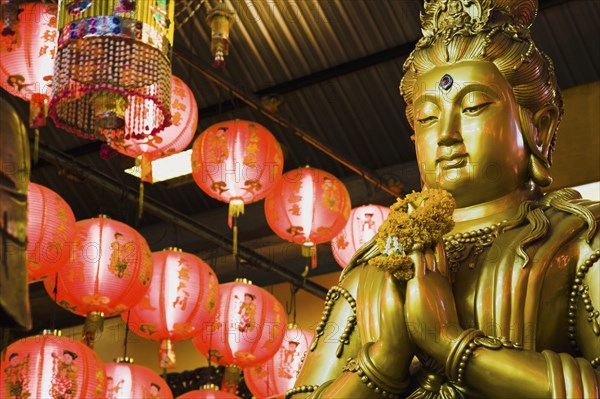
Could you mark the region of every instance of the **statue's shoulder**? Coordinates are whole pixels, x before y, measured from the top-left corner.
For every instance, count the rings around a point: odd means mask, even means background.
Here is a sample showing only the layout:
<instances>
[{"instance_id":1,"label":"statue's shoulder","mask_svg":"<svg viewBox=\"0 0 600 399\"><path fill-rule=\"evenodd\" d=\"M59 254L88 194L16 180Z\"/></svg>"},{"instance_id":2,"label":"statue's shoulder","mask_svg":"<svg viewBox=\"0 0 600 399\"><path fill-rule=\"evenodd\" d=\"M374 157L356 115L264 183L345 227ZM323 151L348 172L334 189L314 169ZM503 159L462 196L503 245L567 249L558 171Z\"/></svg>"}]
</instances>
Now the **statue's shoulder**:
<instances>
[{"instance_id":1,"label":"statue's shoulder","mask_svg":"<svg viewBox=\"0 0 600 399\"><path fill-rule=\"evenodd\" d=\"M370 259L382 253L382 249L377 245L377 234L372 239L361 246L355 253L349 262L342 272L340 278L340 282L347 278L351 271L355 270L358 266L366 262Z\"/></svg>"},{"instance_id":2,"label":"statue's shoulder","mask_svg":"<svg viewBox=\"0 0 600 399\"><path fill-rule=\"evenodd\" d=\"M561 212L565 218L574 218L585 224L586 230L586 240L588 244L597 233L597 223L600 219L600 202L584 199L579 192L573 189L567 188L546 193L541 200L542 204L546 206L548 211Z\"/></svg>"}]
</instances>

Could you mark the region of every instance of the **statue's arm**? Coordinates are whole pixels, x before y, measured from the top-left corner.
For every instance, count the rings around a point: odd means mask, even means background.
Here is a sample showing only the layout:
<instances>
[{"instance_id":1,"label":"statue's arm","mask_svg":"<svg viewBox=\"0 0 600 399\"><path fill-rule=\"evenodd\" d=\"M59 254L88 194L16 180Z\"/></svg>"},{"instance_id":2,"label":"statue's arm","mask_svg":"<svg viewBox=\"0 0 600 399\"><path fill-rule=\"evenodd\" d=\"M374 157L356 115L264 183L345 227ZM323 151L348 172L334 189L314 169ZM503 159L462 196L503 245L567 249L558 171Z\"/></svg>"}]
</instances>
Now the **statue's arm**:
<instances>
[{"instance_id":1,"label":"statue's arm","mask_svg":"<svg viewBox=\"0 0 600 399\"><path fill-rule=\"evenodd\" d=\"M405 389L409 381L408 372L413 353L405 327L403 311L404 292L401 283L389 274L375 267L364 264L356 267L347 274L341 285L356 293L355 298L356 316L358 324L350 336L349 342L340 355L338 340L323 340L326 334L321 335L314 351L309 353L296 385L296 389L302 389L302 385L312 385L317 391L307 394L300 393L294 399L303 397L314 398L369 398L390 397L387 393L398 393ZM334 306L329 322L337 323L346 323L348 313L342 311L346 306L341 303ZM337 329L343 333L343 324ZM371 379L365 381L365 375Z\"/></svg>"},{"instance_id":2,"label":"statue's arm","mask_svg":"<svg viewBox=\"0 0 600 399\"><path fill-rule=\"evenodd\" d=\"M581 291L575 302L571 301L568 305L576 307L574 314L571 307L570 319L574 316L574 325L569 325L570 338L575 340L582 354L577 357L564 353L557 353L550 351L537 352L502 348L497 350L480 347L474 351L465 371L466 384L491 397L537 397L600 398L600 331L598 311L600 307L600 262L598 249L600 249L600 233L594 239L589 246L583 239L579 241L581 245L577 273L584 273L575 276L575 284L581 284Z\"/></svg>"},{"instance_id":3,"label":"statue's arm","mask_svg":"<svg viewBox=\"0 0 600 399\"><path fill-rule=\"evenodd\" d=\"M358 330L354 326L347 338L348 343L341 343L340 338L348 326L349 318L356 317L356 312L351 303L355 302L360 273L360 267L353 267L338 284L329 291L325 303L321 319L315 328L315 336L306 356L302 369L295 384L295 388L287 393L286 398L300 399L305 398L317 387L328 381L333 380L341 374L347 358L356 356L360 345ZM349 295L351 300L345 299L344 294Z\"/></svg>"}]
</instances>

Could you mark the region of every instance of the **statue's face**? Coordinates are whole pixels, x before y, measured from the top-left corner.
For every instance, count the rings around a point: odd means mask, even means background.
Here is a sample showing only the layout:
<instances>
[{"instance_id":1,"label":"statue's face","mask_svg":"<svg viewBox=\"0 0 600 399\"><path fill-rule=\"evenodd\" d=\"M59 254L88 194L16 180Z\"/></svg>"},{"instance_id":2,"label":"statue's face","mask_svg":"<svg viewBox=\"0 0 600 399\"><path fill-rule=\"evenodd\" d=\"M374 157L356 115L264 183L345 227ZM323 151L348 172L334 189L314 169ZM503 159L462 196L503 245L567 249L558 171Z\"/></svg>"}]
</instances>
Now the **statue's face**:
<instances>
[{"instance_id":1,"label":"statue's face","mask_svg":"<svg viewBox=\"0 0 600 399\"><path fill-rule=\"evenodd\" d=\"M455 64L435 68L421 75L415 83L414 100L414 120L416 152L422 179L428 187L445 189L455 196L458 207L465 207L499 198L523 186L527 179L528 150L523 140L518 117L518 107L510 85L492 63L481 61L463 61Z\"/></svg>"}]
</instances>

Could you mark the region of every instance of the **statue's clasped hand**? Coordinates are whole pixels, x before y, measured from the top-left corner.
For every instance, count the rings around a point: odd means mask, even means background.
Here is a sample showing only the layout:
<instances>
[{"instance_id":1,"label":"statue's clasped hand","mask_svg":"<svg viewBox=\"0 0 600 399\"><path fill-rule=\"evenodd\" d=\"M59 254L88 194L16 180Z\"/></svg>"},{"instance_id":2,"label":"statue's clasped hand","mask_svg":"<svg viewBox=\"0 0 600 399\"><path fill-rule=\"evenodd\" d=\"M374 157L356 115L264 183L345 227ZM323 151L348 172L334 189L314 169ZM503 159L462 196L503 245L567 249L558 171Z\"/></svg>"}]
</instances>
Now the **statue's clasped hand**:
<instances>
[{"instance_id":1,"label":"statue's clasped hand","mask_svg":"<svg viewBox=\"0 0 600 399\"><path fill-rule=\"evenodd\" d=\"M417 244L409 255L413 262L415 270L415 276L407 282L405 306L405 319L410 338L414 345L421 351L432 357L441 364L445 364L453 342L462 332L457 313L456 306L449 277L445 273L447 269L444 248L442 244L438 242L433 249Z\"/></svg>"}]
</instances>

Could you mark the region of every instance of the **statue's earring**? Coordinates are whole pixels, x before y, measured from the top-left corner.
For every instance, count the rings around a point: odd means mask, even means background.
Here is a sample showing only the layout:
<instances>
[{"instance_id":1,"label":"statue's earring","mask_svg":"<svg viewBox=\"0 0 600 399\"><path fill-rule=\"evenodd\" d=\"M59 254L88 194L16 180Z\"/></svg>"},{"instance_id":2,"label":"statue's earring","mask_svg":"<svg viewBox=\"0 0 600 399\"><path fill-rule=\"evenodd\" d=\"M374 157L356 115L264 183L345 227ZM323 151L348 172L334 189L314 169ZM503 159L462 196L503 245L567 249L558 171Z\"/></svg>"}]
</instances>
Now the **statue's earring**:
<instances>
[{"instance_id":1,"label":"statue's earring","mask_svg":"<svg viewBox=\"0 0 600 399\"><path fill-rule=\"evenodd\" d=\"M531 152L528 167L531 180L537 185L541 187L545 187L551 184L552 180L549 173L551 150L551 145L555 135L557 118L556 107L549 106L537 111L535 115L525 108L519 105L519 113L521 130L528 147Z\"/></svg>"},{"instance_id":2,"label":"statue's earring","mask_svg":"<svg viewBox=\"0 0 600 399\"><path fill-rule=\"evenodd\" d=\"M541 187L547 187L552 183L553 179L549 174L549 170L548 166L544 165L540 159L533 154L530 154L530 157L528 167L531 179L537 185Z\"/></svg>"}]
</instances>

